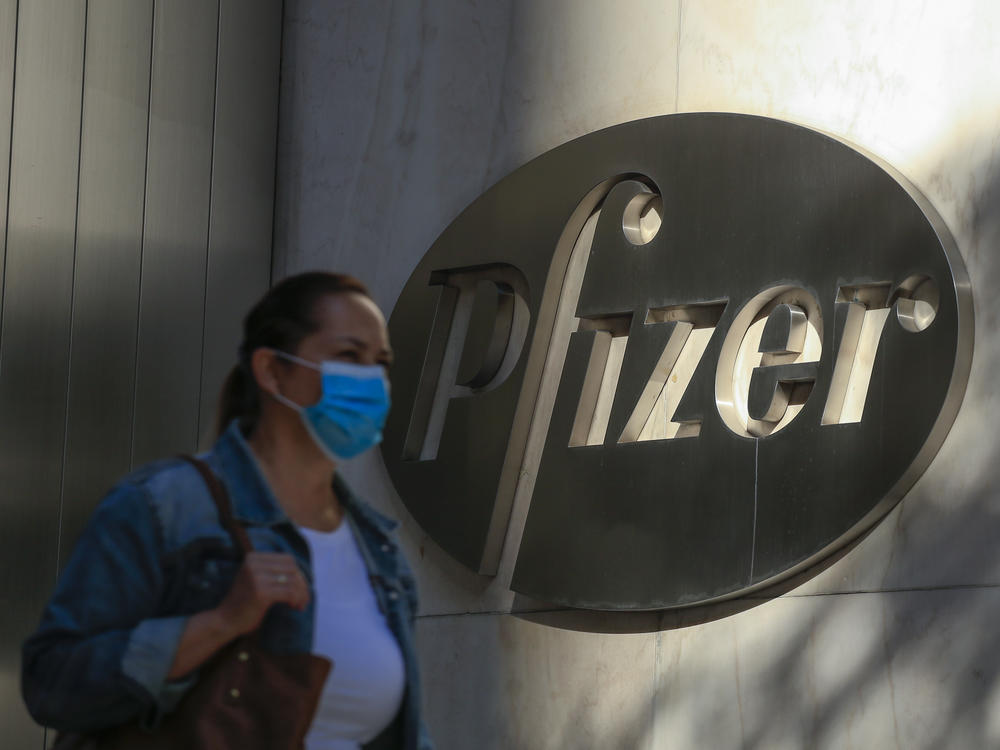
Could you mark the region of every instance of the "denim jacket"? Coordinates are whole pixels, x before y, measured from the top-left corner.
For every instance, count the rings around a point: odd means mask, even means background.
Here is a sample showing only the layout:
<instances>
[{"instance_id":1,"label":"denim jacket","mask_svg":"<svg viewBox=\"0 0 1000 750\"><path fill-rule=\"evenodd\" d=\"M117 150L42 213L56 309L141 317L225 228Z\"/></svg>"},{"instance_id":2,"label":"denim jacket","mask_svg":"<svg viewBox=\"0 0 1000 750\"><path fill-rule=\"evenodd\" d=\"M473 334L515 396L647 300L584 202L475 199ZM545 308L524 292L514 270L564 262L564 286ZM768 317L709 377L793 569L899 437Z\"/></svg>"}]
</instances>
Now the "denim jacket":
<instances>
[{"instance_id":1,"label":"denim jacket","mask_svg":"<svg viewBox=\"0 0 1000 750\"><path fill-rule=\"evenodd\" d=\"M238 567L237 554L227 532L221 527L211 496L199 473L185 461L173 459L144 466L121 481L101 503L81 536L45 610L39 628L23 645L22 690L29 712L39 723L67 732L85 732L138 719L146 727L155 727L197 679L197 672L177 681L166 679L188 615L217 606L228 590ZM309 606L301 612L281 604L271 607L259 631L263 646L275 652L311 652L313 639L314 598L309 547L277 503L235 421L203 457L227 488L236 519L244 525L256 551L291 553L303 571L313 594ZM420 695L413 630L417 601L413 577L392 534L396 524L361 502L337 476L334 485L367 566L376 599L402 650L407 684L402 709L388 729L365 748L431 749L420 715Z\"/></svg>"}]
</instances>

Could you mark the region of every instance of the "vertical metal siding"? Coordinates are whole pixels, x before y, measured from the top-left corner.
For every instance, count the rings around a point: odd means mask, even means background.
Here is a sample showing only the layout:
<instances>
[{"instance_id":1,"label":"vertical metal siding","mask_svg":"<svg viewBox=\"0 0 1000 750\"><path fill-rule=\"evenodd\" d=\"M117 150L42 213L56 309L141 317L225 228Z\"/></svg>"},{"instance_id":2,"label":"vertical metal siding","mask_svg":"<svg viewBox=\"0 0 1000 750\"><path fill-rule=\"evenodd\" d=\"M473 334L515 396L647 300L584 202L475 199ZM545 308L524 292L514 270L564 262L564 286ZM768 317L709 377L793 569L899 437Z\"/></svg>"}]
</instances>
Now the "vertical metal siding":
<instances>
[{"instance_id":1,"label":"vertical metal siding","mask_svg":"<svg viewBox=\"0 0 1000 750\"><path fill-rule=\"evenodd\" d=\"M218 2L206 0L177 0L155 4L146 195L134 421L133 461L138 464L177 450L192 450L197 446L201 363L215 98Z\"/></svg>"},{"instance_id":2,"label":"vertical metal siding","mask_svg":"<svg viewBox=\"0 0 1000 750\"><path fill-rule=\"evenodd\" d=\"M6 248L9 163L11 136L16 40L17 10L17 0L0 0L0 289L2 285L5 252Z\"/></svg>"},{"instance_id":3,"label":"vertical metal siding","mask_svg":"<svg viewBox=\"0 0 1000 750\"><path fill-rule=\"evenodd\" d=\"M102 493L131 464L193 448L208 429L222 377L234 360L240 318L269 282L282 2L267 0L147 0L0 0L0 488L4 521L0 526L0 706L3 747L43 747L44 735L25 713L19 694L20 644L37 622L57 569Z\"/></svg>"},{"instance_id":4,"label":"vertical metal siding","mask_svg":"<svg viewBox=\"0 0 1000 750\"><path fill-rule=\"evenodd\" d=\"M0 578L0 594L6 614L0 622L0 706L19 706L17 644L35 623L55 576L59 523L59 500L64 436L77 195L85 21L85 3L78 0L33 0L19 4L8 211L8 234L0 335L0 484L4 523L0 525L0 548L8 558ZM23 718L6 726L3 738L12 747L27 747L42 740L39 730Z\"/></svg>"},{"instance_id":5,"label":"vertical metal siding","mask_svg":"<svg viewBox=\"0 0 1000 750\"><path fill-rule=\"evenodd\" d=\"M0 4L0 295L4 276L7 234L8 194L15 63L17 15L17 0L3 0ZM18 608L15 597L21 592L16 581L8 581L11 572L0 573L0 606L5 611L4 624L0 624L0 637L6 639L17 632L17 622L6 623L6 618L15 617ZM26 743L41 737L37 730L18 716L10 728L13 737ZM18 683L12 678L0 677L0 699L7 703L19 700L15 692ZM13 651L0 654L0 664L5 672L10 673L17 666L17 653ZM0 497L0 504L5 510L11 501L4 492ZM0 323L2 323L2 300L0 300ZM30 523L30 519L22 519L21 524ZM7 463L0 456L0 465ZM0 527L0 535L5 535L4 531ZM7 541L7 536L2 536L3 541Z\"/></svg>"},{"instance_id":6,"label":"vertical metal siding","mask_svg":"<svg viewBox=\"0 0 1000 750\"><path fill-rule=\"evenodd\" d=\"M60 559L64 559L102 492L130 467L131 433L144 195L153 0L89 0L88 13L81 142L79 202L73 300L72 337L63 492L63 520Z\"/></svg>"},{"instance_id":7,"label":"vertical metal siding","mask_svg":"<svg viewBox=\"0 0 1000 750\"><path fill-rule=\"evenodd\" d=\"M209 246L199 432L203 445L211 440L218 393L226 374L235 362L243 315L269 285L277 118L281 25L281 5L270 0L221 0L211 217Z\"/></svg>"}]
</instances>

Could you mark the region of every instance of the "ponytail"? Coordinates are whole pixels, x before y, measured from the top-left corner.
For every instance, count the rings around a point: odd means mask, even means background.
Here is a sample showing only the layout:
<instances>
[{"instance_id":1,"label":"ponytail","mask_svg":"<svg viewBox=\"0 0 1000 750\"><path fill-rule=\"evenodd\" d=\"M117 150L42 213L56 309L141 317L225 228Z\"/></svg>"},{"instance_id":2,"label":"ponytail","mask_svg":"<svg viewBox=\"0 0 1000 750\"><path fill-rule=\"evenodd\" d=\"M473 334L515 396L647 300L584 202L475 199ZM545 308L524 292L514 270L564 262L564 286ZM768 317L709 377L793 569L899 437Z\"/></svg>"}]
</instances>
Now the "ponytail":
<instances>
[{"instance_id":1,"label":"ponytail","mask_svg":"<svg viewBox=\"0 0 1000 750\"><path fill-rule=\"evenodd\" d=\"M216 435L221 435L232 420L239 419L243 424L243 428L251 428L256 419L259 408L259 404L256 384L252 382L252 377L243 363L238 363L231 369L224 382L220 394L216 417Z\"/></svg>"}]
</instances>

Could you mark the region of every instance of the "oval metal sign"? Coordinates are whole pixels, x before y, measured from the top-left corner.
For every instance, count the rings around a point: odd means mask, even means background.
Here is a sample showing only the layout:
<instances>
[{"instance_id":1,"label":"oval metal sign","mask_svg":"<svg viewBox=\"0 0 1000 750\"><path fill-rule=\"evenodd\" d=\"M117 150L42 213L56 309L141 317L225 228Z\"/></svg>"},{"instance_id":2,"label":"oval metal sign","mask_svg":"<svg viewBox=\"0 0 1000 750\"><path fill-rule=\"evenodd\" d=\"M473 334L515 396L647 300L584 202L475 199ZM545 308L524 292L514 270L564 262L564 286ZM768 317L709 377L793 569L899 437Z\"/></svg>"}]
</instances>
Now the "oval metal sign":
<instances>
[{"instance_id":1,"label":"oval metal sign","mask_svg":"<svg viewBox=\"0 0 1000 750\"><path fill-rule=\"evenodd\" d=\"M406 506L431 537L459 561L484 574L495 574L516 491L529 502L511 586L515 591L551 602L593 609L660 609L711 602L771 585L821 560L872 526L902 497L937 452L960 406L972 357L972 303L963 262L943 222L926 200L894 170L834 137L784 121L736 114L703 113L652 117L592 133L546 153L497 183L447 227L409 278L388 324L399 364L394 374L394 406L382 447L387 468Z\"/></svg>"}]
</instances>

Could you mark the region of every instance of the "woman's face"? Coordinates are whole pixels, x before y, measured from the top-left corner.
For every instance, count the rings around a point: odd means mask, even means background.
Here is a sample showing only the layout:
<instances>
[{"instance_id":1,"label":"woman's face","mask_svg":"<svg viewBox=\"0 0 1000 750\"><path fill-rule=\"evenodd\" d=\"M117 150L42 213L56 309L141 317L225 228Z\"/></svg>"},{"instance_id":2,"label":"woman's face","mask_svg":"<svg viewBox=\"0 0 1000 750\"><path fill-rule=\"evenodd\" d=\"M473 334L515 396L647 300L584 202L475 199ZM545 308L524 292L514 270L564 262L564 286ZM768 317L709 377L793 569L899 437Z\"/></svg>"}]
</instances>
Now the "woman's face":
<instances>
[{"instance_id":1,"label":"woman's face","mask_svg":"<svg viewBox=\"0 0 1000 750\"><path fill-rule=\"evenodd\" d=\"M318 364L327 359L365 365L381 365L387 369L393 360L384 317L378 307L369 298L357 293L349 292L329 295L318 301L314 313L320 325L319 329L303 339L294 355ZM313 404L320 400L322 390L320 373L312 369L281 360L280 390L282 394L303 406Z\"/></svg>"}]
</instances>

